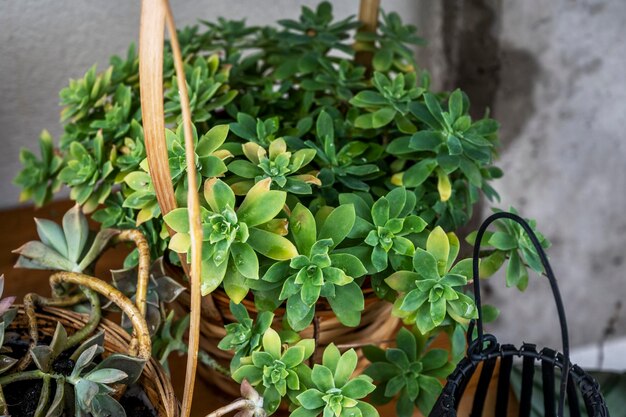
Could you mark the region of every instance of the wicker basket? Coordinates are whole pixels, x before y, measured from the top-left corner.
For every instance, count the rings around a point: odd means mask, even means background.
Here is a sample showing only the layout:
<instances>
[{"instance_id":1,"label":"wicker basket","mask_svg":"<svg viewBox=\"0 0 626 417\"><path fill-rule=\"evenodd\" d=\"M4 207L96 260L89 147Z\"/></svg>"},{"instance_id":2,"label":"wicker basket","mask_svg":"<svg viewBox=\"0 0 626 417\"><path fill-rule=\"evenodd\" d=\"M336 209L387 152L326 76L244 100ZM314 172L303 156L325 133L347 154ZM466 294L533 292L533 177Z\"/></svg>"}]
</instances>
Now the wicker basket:
<instances>
[{"instance_id":1,"label":"wicker basket","mask_svg":"<svg viewBox=\"0 0 626 417\"><path fill-rule=\"evenodd\" d=\"M160 364L151 355L151 340L147 324L144 318L146 310L146 296L148 285L150 260L148 244L142 233L133 229L121 231L113 230L112 244L123 243L133 243L139 252L139 260L135 298L135 303L112 285L98 278L80 273L66 271L54 273L49 279L53 297L49 298L31 292L24 297L24 306L18 306L18 314L9 327L15 332L29 334L32 346L43 336L53 337L58 322L62 325L69 335L91 328L90 315L77 313L66 309L84 300L79 294L67 295L67 288L79 288L83 293L83 297L89 293L106 298L115 305L129 318L133 330L132 334L117 324L105 318L100 319L90 333L102 331L104 335L104 357L117 352L136 356L144 360L146 364L138 382L144 391L160 417L180 417L180 408L169 378ZM100 309L99 303L95 307L92 302L92 308Z\"/></svg>"},{"instance_id":2,"label":"wicker basket","mask_svg":"<svg viewBox=\"0 0 626 417\"><path fill-rule=\"evenodd\" d=\"M143 389L156 410L159 417L179 417L179 407L170 382L161 365L152 358L146 364L138 383ZM53 307L44 307L36 313L39 336L53 337L57 323L61 323L70 335L77 330L83 327L87 320L88 316L64 309ZM128 332L112 321L104 319L97 326L97 331L103 331L105 339L104 343L105 355L120 352L129 352L131 337ZM28 318L22 306L18 306L18 314L9 329L22 333L27 333L29 328Z\"/></svg>"},{"instance_id":3,"label":"wicker basket","mask_svg":"<svg viewBox=\"0 0 626 417\"><path fill-rule=\"evenodd\" d=\"M315 338L317 342L315 360L320 362L323 349L332 342L341 348L358 347L370 344L383 345L392 340L400 325L399 320L391 316L391 304L380 300L372 293L367 293L365 297L365 309L362 314L360 325L353 328L347 327L340 323L333 312L327 306L319 305L316 311L317 326L311 325L299 333L305 338ZM200 348L208 353L221 365L227 369L233 356L233 352L220 350L217 345L226 334L224 324L235 320L229 310L229 300L226 294L217 290L213 295L216 306L223 315L223 321L213 319L206 312L203 316L200 328ZM229 377L209 367L201 366L198 370L199 375L205 380L233 398L239 396L239 385ZM189 295L185 292L177 299L178 307L181 311L189 311ZM257 313L254 303L248 300L242 301L251 316L255 317ZM367 363L360 350L356 350L359 356L357 372L363 371ZM282 321L284 309L276 309L274 323L278 324Z\"/></svg>"}]
</instances>

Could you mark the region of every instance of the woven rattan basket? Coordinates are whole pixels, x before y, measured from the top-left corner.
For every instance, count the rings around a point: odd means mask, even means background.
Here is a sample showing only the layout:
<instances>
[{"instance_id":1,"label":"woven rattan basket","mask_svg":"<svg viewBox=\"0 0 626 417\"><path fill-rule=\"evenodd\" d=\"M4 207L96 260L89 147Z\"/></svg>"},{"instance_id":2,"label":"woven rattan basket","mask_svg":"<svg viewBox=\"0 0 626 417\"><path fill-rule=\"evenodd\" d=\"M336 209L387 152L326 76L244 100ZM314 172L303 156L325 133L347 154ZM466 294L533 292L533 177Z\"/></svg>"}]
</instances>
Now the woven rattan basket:
<instances>
[{"instance_id":1,"label":"woven rattan basket","mask_svg":"<svg viewBox=\"0 0 626 417\"><path fill-rule=\"evenodd\" d=\"M172 15L167 1L157 0L143 0L140 39L140 85L145 144L150 173L162 215L166 214L177 207L169 166L167 150L165 144L165 127L163 105L163 57L165 24L169 31L177 77L184 73ZM321 305L316 308L318 327L311 326L303 331L304 337L312 337L315 332L320 348L332 342L339 345L346 344L356 347L372 343L379 343L392 339L400 321L391 317L391 305L379 300L373 293L365 294L366 303L360 326L353 328L346 327L339 322L330 309ZM233 353L218 350L217 344L225 334L224 327L231 319L226 295L218 291L203 298L200 305L199 289L194 292L194 283L197 279L191 278L191 294L179 297L179 310L191 313L191 329L199 328L201 348L210 353L219 363L227 368ZM240 389L229 377L201 366L198 370L202 377L225 392L237 396ZM197 195L189 192L188 202L192 235L197 227L195 239L202 241ZM191 137L191 119L185 83L179 83L182 115L186 141ZM375 27L377 20L378 0L361 2L361 15ZM197 183L194 165L187 171L189 188L193 189ZM195 259L191 260L192 268L187 267L187 259L181 260L187 274L195 277L194 271ZM256 313L253 301L244 301L251 315ZM187 144L188 166L193 154L193 145ZM200 253L199 246L193 247L194 240L192 236L192 253ZM194 353L193 335L190 339L190 351ZM276 311L277 320L281 319L281 313ZM191 371L188 362L187 373ZM195 314L200 309L202 314ZM364 364L362 360L360 370Z\"/></svg>"},{"instance_id":2,"label":"woven rattan basket","mask_svg":"<svg viewBox=\"0 0 626 417\"><path fill-rule=\"evenodd\" d=\"M391 304L380 300L373 294L365 294L365 306L359 327L349 328L340 323L330 308L326 308L322 305L316 309L316 326L311 325L300 333L304 338L316 338L318 342L315 360L321 360L321 354L325 347L332 342L341 348L358 347L370 344L384 345L388 341L392 340L400 324L398 320L391 316ZM228 308L228 299L225 293L218 292L213 295L217 307L223 315L223 321L212 319L208 314L204 314L200 329L201 334L200 347L207 352L223 366L227 369L233 353L218 349L217 344L226 334L222 322L230 322L234 320ZM224 392L234 397L239 396L239 386L229 377L209 367L199 367L198 372L201 377ZM188 312L189 300L188 294L183 294L178 298L179 308ZM242 301L253 318L257 312L254 303L248 300ZM358 349L359 359L357 372L363 371L366 365L366 361ZM282 321L283 309L277 309L275 323Z\"/></svg>"},{"instance_id":3,"label":"woven rattan basket","mask_svg":"<svg viewBox=\"0 0 626 417\"><path fill-rule=\"evenodd\" d=\"M135 245L139 253L139 260L135 298L135 303L112 285L98 278L75 272L58 272L52 275L49 280L53 295L52 299L33 293L27 294L24 298L24 306L18 306L17 316L8 328L20 334L29 334L31 345L36 345L41 338L53 336L59 322L70 336L78 331L95 333L101 331L104 335L104 357L117 352L136 356L146 361L143 372L138 382L156 411L159 417L180 417L180 408L169 378L160 364L151 357L151 340L147 324L144 318L146 310L146 295L148 286L150 258L148 244L142 233L133 229L121 231L113 229L110 244L131 243ZM91 320L94 310L87 316L67 309L84 300L79 292L70 296L67 291L79 287L85 297L89 293L94 294L96 301L101 296L113 303L129 318L133 330L132 334L117 324L105 318L98 320L95 329ZM96 305L91 301L91 307L100 310L100 301ZM101 317L99 311L94 317Z\"/></svg>"}]
</instances>

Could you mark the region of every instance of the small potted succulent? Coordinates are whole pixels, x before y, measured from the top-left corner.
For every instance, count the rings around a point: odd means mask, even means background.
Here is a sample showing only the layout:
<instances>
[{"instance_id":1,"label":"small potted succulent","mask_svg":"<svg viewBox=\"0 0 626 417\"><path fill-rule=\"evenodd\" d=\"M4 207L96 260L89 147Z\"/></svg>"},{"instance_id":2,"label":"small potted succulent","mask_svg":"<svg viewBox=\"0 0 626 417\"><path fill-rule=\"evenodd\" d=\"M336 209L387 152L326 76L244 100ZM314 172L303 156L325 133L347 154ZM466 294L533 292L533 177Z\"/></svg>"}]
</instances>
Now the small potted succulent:
<instances>
[{"instance_id":1,"label":"small potted succulent","mask_svg":"<svg viewBox=\"0 0 626 417\"><path fill-rule=\"evenodd\" d=\"M23 416L117 416L136 415L176 417L177 404L172 402L172 398L162 397L156 387L160 384L170 390L169 382L153 364L146 366L150 357L150 342L145 321L132 302L107 284L89 276L76 273L59 273L50 277L56 297L46 298L30 292L25 298L23 307L11 307L13 299L0 300L0 345L2 364L0 371L0 411L2 415ZM102 321L99 293L107 295L128 314L132 315L132 327L137 340L129 347L127 334L112 323ZM65 309L87 299L91 309L88 317ZM66 284L81 284L81 291L62 295ZM5 279L0 276L0 288ZM144 367L149 375L144 374Z\"/></svg>"},{"instance_id":2,"label":"small potted succulent","mask_svg":"<svg viewBox=\"0 0 626 417\"><path fill-rule=\"evenodd\" d=\"M363 31L354 16L335 21L330 3L322 2L315 10L304 6L299 20L281 19L276 26L248 26L245 22L222 19L179 31L190 104L199 189L188 189L181 107L171 50L166 50L164 75L167 154L177 208L162 214L146 153L141 118L137 54L132 46L126 58L113 57L109 69L99 73L93 68L61 92L63 134L56 148L45 131L41 138L41 160L26 150L20 155L25 168L14 181L23 188L22 196L42 205L63 185L70 187L70 196L104 228L140 229L148 239L151 258L182 267L190 246L187 194L199 193L203 239L201 284L219 314L203 317L203 346L211 356L205 361L229 379L257 389L265 411L271 415L282 403L297 416L377 415L370 403L396 399L398 416L410 416L415 407L427 414L441 387L441 381L464 352L468 322L478 314L466 287L471 277L471 260L458 259L461 243L455 232L468 223L481 196L494 200L498 195L489 183L503 174L494 164L498 148L498 123L487 115L477 121L469 115L469 98L461 91L433 92L428 73L417 66L411 47L422 43L414 26L404 24L397 13L383 13L374 32ZM507 284L524 289L528 280L527 266L541 273L537 255L522 231L502 220L499 231L485 236L487 251L482 254L481 277L486 278L506 265ZM438 334L447 334L451 346L445 351L428 348ZM363 65L353 58L355 50L371 54L371 65ZM139 262L136 253L126 259L129 269ZM171 334L171 321L160 320L166 334ZM399 321L405 324L393 344Z\"/></svg>"}]
</instances>

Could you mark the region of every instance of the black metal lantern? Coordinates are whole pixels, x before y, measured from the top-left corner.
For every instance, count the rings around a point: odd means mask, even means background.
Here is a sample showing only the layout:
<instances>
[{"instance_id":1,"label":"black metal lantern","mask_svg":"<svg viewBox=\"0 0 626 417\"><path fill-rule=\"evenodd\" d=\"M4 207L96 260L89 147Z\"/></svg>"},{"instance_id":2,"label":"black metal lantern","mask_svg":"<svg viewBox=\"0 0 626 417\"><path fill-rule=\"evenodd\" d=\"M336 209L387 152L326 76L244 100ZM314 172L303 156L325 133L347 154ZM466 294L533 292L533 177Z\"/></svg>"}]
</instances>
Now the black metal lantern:
<instances>
[{"instance_id":1,"label":"black metal lantern","mask_svg":"<svg viewBox=\"0 0 626 417\"><path fill-rule=\"evenodd\" d=\"M570 417L580 417L579 395L584 404L588 417L610 416L597 382L579 367L570 364L568 330L562 301L555 277L545 253L532 229L525 220L514 214L506 212L499 212L489 217L480 227L476 239L473 258L473 280L478 319L470 324L468 339L472 339L473 329L476 324L477 336L474 340L468 340L467 356L461 360L452 374L447 378L447 382L429 417L456 417L457 409L467 384L478 367L482 366L474 398L470 417L479 417L483 415L486 395L497 361L500 361L495 410L486 414L501 417L507 416L511 372L514 357L522 358L522 384L520 396L519 417L529 417L531 412L531 404L534 387L533 380L535 371L539 369L542 375L544 417L564 417L565 400L567 400ZM519 348L509 344L499 344L495 336L490 334L484 334L480 292L479 267L480 243L488 226L497 219L509 219L520 224L526 232L537 251L549 280L556 304L560 323L563 349L562 354L546 347L538 352L535 345L525 343ZM558 404L555 386L557 369L561 375Z\"/></svg>"}]
</instances>

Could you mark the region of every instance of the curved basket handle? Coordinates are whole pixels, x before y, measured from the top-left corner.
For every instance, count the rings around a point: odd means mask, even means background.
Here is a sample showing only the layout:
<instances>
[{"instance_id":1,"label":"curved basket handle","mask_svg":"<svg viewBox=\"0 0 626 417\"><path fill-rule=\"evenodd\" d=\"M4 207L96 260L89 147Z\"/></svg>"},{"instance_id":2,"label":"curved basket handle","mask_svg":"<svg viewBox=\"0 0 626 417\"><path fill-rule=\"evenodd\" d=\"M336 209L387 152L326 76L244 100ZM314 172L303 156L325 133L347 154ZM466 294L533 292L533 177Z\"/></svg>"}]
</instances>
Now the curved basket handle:
<instances>
[{"instance_id":1,"label":"curved basket handle","mask_svg":"<svg viewBox=\"0 0 626 417\"><path fill-rule=\"evenodd\" d=\"M380 2L380 0L361 0L359 7L359 14L358 18L362 25L359 29L359 32L372 33L376 32L378 24L378 17ZM355 57L355 61L371 70L373 56L372 52L365 50L357 50ZM356 46L362 44L362 42L357 42Z\"/></svg>"},{"instance_id":2,"label":"curved basket handle","mask_svg":"<svg viewBox=\"0 0 626 417\"><path fill-rule=\"evenodd\" d=\"M201 273L202 233L199 198L197 193L198 185L195 163L195 149L192 133L192 122L183 63L172 14L167 0L142 0L141 9L139 52L140 91L145 142L150 172L163 216L176 207L176 202L170 174L165 136L165 130L163 95L163 70L164 26L167 23L174 60L175 70L178 82L185 140L185 151L187 166L188 191L187 202L191 240L191 266L189 275L191 286L191 296L189 345L182 410L182 416L187 417L190 413L198 357L201 302L200 279ZM186 266L185 258L180 260Z\"/></svg>"},{"instance_id":3,"label":"curved basket handle","mask_svg":"<svg viewBox=\"0 0 626 417\"><path fill-rule=\"evenodd\" d=\"M135 343L131 342L130 353L135 354L140 358L148 361L151 356L151 341L149 332L146 321L136 305L120 291L108 283L95 277L79 273L71 272L57 272L50 277L50 284L53 289L63 283L75 284L89 289L102 295L118 306L128 317L133 327L133 334ZM136 343L136 353L133 346Z\"/></svg>"},{"instance_id":4,"label":"curved basket handle","mask_svg":"<svg viewBox=\"0 0 626 417\"><path fill-rule=\"evenodd\" d=\"M479 270L480 250L482 239L489 225L495 221L501 219L508 219L520 224L529 237L539 256L544 268L552 290L556 305L561 329L561 334L563 350L563 371L561 379L560 393L558 415L563 417L563 411L568 378L570 369L569 350L569 341L568 330L564 307L556 279L549 262L547 256L534 232L528 223L521 217L515 214L507 212L499 212L492 215L485 220L480 227L477 234L473 252L473 282L476 306L478 310L477 329L477 339L473 342L477 344L478 354L483 348L485 339L483 325L483 319L481 299Z\"/></svg>"}]
</instances>

